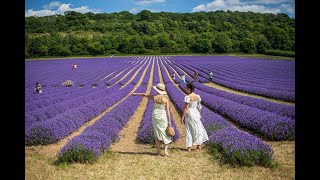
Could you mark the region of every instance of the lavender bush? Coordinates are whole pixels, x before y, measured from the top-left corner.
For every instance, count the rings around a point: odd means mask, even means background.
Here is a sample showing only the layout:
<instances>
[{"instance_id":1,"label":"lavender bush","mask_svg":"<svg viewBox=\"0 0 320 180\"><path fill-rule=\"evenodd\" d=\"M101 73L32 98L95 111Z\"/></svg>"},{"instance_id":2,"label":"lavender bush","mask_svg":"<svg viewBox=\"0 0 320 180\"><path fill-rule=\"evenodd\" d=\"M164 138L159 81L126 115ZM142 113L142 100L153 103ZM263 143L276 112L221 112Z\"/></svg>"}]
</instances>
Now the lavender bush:
<instances>
[{"instance_id":1,"label":"lavender bush","mask_svg":"<svg viewBox=\"0 0 320 180\"><path fill-rule=\"evenodd\" d=\"M118 134L136 110L142 98L141 96L130 96L109 112L102 117L96 122L85 130L82 134L73 138L62 148L60 150L58 154L58 161L63 162L94 162L102 153L108 149L112 142L119 138ZM148 86L144 85L138 88L135 92L145 92L147 87Z\"/></svg>"}]
</instances>

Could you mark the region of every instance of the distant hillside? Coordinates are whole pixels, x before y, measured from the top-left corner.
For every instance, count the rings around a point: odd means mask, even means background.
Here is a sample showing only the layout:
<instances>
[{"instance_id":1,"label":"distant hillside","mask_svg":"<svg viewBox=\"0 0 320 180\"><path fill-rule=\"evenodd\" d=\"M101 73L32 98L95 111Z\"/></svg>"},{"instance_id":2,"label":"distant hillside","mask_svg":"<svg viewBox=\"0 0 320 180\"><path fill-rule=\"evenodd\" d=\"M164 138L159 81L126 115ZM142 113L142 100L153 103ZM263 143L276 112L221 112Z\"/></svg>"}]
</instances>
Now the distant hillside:
<instances>
[{"instance_id":1,"label":"distant hillside","mask_svg":"<svg viewBox=\"0 0 320 180\"><path fill-rule=\"evenodd\" d=\"M179 13L164 12L154 13L144 10L135 15L127 11L116 13L103 13L97 14L89 13L83 14L71 11L65 13L65 15L57 15L42 17L25 17L25 57L58 56L83 55L135 54L187 53L210 53L214 52L218 53L229 52L262 53L262 54L278 52L284 54L294 54L295 48L295 19L289 17L285 14L267 14L248 12L217 11L213 12Z\"/></svg>"}]
</instances>

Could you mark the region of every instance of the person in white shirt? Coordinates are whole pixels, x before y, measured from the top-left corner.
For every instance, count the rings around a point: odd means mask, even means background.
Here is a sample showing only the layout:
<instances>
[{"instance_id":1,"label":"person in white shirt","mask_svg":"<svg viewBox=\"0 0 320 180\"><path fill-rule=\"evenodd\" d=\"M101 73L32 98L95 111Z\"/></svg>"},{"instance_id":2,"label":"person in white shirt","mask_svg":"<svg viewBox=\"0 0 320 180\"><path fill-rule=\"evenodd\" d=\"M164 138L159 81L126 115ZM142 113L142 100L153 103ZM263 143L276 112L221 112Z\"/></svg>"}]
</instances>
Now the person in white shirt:
<instances>
[{"instance_id":1,"label":"person in white shirt","mask_svg":"<svg viewBox=\"0 0 320 180\"><path fill-rule=\"evenodd\" d=\"M171 75L172 79L175 80L175 73L174 71Z\"/></svg>"},{"instance_id":2,"label":"person in white shirt","mask_svg":"<svg viewBox=\"0 0 320 180\"><path fill-rule=\"evenodd\" d=\"M202 102L200 95L194 93L194 85L190 83L186 84L186 93L189 94L185 96L184 101L184 107L183 114L181 119L181 123L185 125L186 131L186 146L189 152L190 150L191 152L192 145L196 145L198 150L201 150L201 145L205 142L209 140L208 135L201 121L201 109L202 111L201 100Z\"/></svg>"},{"instance_id":3,"label":"person in white shirt","mask_svg":"<svg viewBox=\"0 0 320 180\"><path fill-rule=\"evenodd\" d=\"M209 78L210 82L212 82L213 76L213 75L212 71L209 71Z\"/></svg>"},{"instance_id":4,"label":"person in white shirt","mask_svg":"<svg viewBox=\"0 0 320 180\"><path fill-rule=\"evenodd\" d=\"M38 82L36 82L35 92L39 94L42 93L42 87L40 83Z\"/></svg>"},{"instance_id":5,"label":"person in white shirt","mask_svg":"<svg viewBox=\"0 0 320 180\"><path fill-rule=\"evenodd\" d=\"M184 73L181 77L181 82L186 82Z\"/></svg>"}]
</instances>

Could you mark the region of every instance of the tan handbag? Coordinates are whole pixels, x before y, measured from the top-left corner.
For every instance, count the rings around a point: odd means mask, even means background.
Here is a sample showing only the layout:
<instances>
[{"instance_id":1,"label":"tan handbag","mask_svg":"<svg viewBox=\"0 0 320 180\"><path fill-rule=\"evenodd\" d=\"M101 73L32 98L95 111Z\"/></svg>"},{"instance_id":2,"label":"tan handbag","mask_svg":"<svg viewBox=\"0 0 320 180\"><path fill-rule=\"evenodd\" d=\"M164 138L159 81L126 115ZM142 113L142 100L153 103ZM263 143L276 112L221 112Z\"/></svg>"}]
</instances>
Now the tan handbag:
<instances>
[{"instance_id":1,"label":"tan handbag","mask_svg":"<svg viewBox=\"0 0 320 180\"><path fill-rule=\"evenodd\" d=\"M175 133L174 129L171 125L167 127L166 130L166 134L169 136L174 136L175 134Z\"/></svg>"}]
</instances>

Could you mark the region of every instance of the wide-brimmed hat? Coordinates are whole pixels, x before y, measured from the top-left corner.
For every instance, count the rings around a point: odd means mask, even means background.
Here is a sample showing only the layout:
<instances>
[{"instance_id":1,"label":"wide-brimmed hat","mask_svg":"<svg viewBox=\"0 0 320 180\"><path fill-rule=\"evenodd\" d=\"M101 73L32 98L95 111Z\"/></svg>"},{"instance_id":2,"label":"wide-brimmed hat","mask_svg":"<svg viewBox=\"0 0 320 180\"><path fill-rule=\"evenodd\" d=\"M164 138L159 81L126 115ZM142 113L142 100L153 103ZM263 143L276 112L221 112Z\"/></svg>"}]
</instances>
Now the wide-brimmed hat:
<instances>
[{"instance_id":1,"label":"wide-brimmed hat","mask_svg":"<svg viewBox=\"0 0 320 180\"><path fill-rule=\"evenodd\" d=\"M153 86L153 87L159 94L163 95L167 94L165 91L165 85L161 83L158 83L157 86Z\"/></svg>"}]
</instances>

